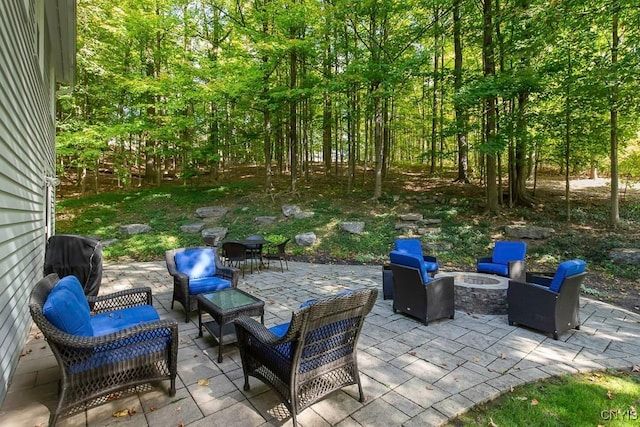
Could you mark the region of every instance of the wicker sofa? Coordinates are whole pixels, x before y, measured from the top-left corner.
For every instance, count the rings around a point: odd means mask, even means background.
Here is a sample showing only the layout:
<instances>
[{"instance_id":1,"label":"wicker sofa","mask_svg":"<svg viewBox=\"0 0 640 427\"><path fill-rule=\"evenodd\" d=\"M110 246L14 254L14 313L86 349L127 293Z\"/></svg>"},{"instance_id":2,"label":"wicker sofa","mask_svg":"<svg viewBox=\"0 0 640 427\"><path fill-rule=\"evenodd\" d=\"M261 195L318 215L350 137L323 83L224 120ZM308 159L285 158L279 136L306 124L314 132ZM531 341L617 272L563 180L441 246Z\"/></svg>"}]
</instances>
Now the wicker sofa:
<instances>
[{"instance_id":1,"label":"wicker sofa","mask_svg":"<svg viewBox=\"0 0 640 427\"><path fill-rule=\"evenodd\" d=\"M121 291L107 295L85 298L80 284L76 276L67 276L61 279L53 272L40 280L32 290L29 306L31 316L47 341L58 363L60 375L57 406L51 413L49 424L54 426L60 415L72 414L89 407L100 405L119 395L161 380L170 380L168 395L173 396L176 391L178 336L177 321L161 320L152 305L151 288L140 288ZM89 304L93 304L93 311L89 312Z\"/></svg>"}]
</instances>

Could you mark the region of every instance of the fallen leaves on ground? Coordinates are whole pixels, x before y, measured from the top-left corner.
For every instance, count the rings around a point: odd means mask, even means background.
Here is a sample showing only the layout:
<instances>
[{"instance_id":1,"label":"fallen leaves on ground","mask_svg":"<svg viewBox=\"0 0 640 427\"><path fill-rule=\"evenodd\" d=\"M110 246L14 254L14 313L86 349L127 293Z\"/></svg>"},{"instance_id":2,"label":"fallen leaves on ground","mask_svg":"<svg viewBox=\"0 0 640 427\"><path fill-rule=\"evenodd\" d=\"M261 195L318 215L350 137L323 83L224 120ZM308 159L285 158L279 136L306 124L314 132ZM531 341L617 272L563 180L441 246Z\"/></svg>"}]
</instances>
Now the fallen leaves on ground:
<instances>
[{"instance_id":1,"label":"fallen leaves on ground","mask_svg":"<svg viewBox=\"0 0 640 427\"><path fill-rule=\"evenodd\" d=\"M208 386L210 383L209 379L205 378L206 379L202 379L198 380L197 384L200 386Z\"/></svg>"},{"instance_id":2,"label":"fallen leaves on ground","mask_svg":"<svg viewBox=\"0 0 640 427\"><path fill-rule=\"evenodd\" d=\"M494 422L492 418L490 418L489 421L489 426L492 427L498 427L498 425Z\"/></svg>"},{"instance_id":3,"label":"fallen leaves on ground","mask_svg":"<svg viewBox=\"0 0 640 427\"><path fill-rule=\"evenodd\" d=\"M607 397L612 400L612 399L616 398L615 397L612 391L610 390L608 390L607 393Z\"/></svg>"},{"instance_id":4,"label":"fallen leaves on ground","mask_svg":"<svg viewBox=\"0 0 640 427\"><path fill-rule=\"evenodd\" d=\"M634 365L633 366L631 371L634 372L640 372L640 366Z\"/></svg>"},{"instance_id":5,"label":"fallen leaves on ground","mask_svg":"<svg viewBox=\"0 0 640 427\"><path fill-rule=\"evenodd\" d=\"M537 406L539 403L540 402L536 399L534 397L531 401L531 405L533 406Z\"/></svg>"},{"instance_id":6,"label":"fallen leaves on ground","mask_svg":"<svg viewBox=\"0 0 640 427\"><path fill-rule=\"evenodd\" d=\"M126 408L119 411L114 412L111 417L119 418L128 416L132 416L136 413L136 409L132 407L133 408Z\"/></svg>"}]
</instances>

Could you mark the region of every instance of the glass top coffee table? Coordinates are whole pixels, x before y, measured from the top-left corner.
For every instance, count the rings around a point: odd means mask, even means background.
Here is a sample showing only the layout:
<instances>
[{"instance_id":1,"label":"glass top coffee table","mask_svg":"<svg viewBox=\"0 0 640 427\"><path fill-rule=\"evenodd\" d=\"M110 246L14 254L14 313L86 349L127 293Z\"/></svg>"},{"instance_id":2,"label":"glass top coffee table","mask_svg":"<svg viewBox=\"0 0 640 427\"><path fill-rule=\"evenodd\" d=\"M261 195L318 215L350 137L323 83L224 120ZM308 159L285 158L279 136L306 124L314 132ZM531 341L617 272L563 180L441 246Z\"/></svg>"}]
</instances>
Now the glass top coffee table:
<instances>
[{"instance_id":1,"label":"glass top coffee table","mask_svg":"<svg viewBox=\"0 0 640 427\"><path fill-rule=\"evenodd\" d=\"M264 322L264 302L250 294L236 288L231 288L219 291L197 295L199 326L199 337L203 336L203 326L207 329L212 336L217 340L219 347L218 363L222 362L222 353L223 341L227 343L231 343L236 341L235 327L232 322L241 315L252 316L260 316L262 325ZM209 314L213 320L209 321L203 322L203 313Z\"/></svg>"}]
</instances>

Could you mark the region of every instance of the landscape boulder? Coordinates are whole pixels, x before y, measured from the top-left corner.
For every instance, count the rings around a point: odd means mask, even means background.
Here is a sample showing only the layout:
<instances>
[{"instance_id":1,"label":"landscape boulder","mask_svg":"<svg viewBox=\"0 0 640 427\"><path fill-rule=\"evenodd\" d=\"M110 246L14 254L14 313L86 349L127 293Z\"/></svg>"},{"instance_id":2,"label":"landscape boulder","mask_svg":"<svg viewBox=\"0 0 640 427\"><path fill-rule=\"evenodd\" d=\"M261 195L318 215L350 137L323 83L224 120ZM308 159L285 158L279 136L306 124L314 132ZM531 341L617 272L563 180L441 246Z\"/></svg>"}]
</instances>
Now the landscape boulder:
<instances>
[{"instance_id":1,"label":"landscape boulder","mask_svg":"<svg viewBox=\"0 0 640 427\"><path fill-rule=\"evenodd\" d=\"M307 232L296 235L295 238L296 243L300 246L306 247L307 246L311 246L316 242L317 238L314 232Z\"/></svg>"},{"instance_id":2,"label":"landscape boulder","mask_svg":"<svg viewBox=\"0 0 640 427\"><path fill-rule=\"evenodd\" d=\"M119 241L118 239L114 238L110 239L109 239L102 241L101 240L102 247L105 248L111 246Z\"/></svg>"},{"instance_id":3,"label":"landscape boulder","mask_svg":"<svg viewBox=\"0 0 640 427\"><path fill-rule=\"evenodd\" d=\"M312 211L300 211L294 215L295 219L303 219L311 217L312 217L316 214Z\"/></svg>"},{"instance_id":4,"label":"landscape boulder","mask_svg":"<svg viewBox=\"0 0 640 427\"><path fill-rule=\"evenodd\" d=\"M285 217L289 217L294 216L302 211L299 206L295 205L283 205L281 209L282 209L283 214Z\"/></svg>"},{"instance_id":5,"label":"landscape boulder","mask_svg":"<svg viewBox=\"0 0 640 427\"><path fill-rule=\"evenodd\" d=\"M255 217L255 220L258 224L263 225L270 225L276 222L277 218L274 216L257 216L259 217Z\"/></svg>"},{"instance_id":6,"label":"landscape boulder","mask_svg":"<svg viewBox=\"0 0 640 427\"><path fill-rule=\"evenodd\" d=\"M227 235L228 229L224 227L212 227L201 230L201 234L202 238L210 240L216 242L223 240Z\"/></svg>"},{"instance_id":7,"label":"landscape boulder","mask_svg":"<svg viewBox=\"0 0 640 427\"><path fill-rule=\"evenodd\" d=\"M403 221L419 221L423 220L423 215L418 213L410 213L406 214L400 215L400 219Z\"/></svg>"},{"instance_id":8,"label":"landscape boulder","mask_svg":"<svg viewBox=\"0 0 640 427\"><path fill-rule=\"evenodd\" d=\"M360 221L345 221L340 223L339 228L352 234L358 234L362 233L364 229L365 223Z\"/></svg>"},{"instance_id":9,"label":"landscape boulder","mask_svg":"<svg viewBox=\"0 0 640 427\"><path fill-rule=\"evenodd\" d=\"M149 232L152 228L147 224L128 224L119 226L119 232L124 235L130 235L141 234Z\"/></svg>"},{"instance_id":10,"label":"landscape boulder","mask_svg":"<svg viewBox=\"0 0 640 427\"><path fill-rule=\"evenodd\" d=\"M640 265L640 249L636 248L613 248L609 253L609 257L614 263L621 264Z\"/></svg>"},{"instance_id":11,"label":"landscape boulder","mask_svg":"<svg viewBox=\"0 0 640 427\"><path fill-rule=\"evenodd\" d=\"M199 222L197 223L185 224L180 227L180 231L184 233L192 234L200 232L205 226L207 224L203 222Z\"/></svg>"},{"instance_id":12,"label":"landscape boulder","mask_svg":"<svg viewBox=\"0 0 640 427\"><path fill-rule=\"evenodd\" d=\"M512 238L523 239L523 238L530 239L546 239L550 237L555 234L555 230L552 228L536 226L516 225L505 225L505 232L508 236Z\"/></svg>"},{"instance_id":13,"label":"landscape boulder","mask_svg":"<svg viewBox=\"0 0 640 427\"><path fill-rule=\"evenodd\" d=\"M219 219L223 217L228 213L229 209L225 207L213 206L207 207L201 207L195 210L195 216L198 218L208 220L214 220Z\"/></svg>"}]
</instances>

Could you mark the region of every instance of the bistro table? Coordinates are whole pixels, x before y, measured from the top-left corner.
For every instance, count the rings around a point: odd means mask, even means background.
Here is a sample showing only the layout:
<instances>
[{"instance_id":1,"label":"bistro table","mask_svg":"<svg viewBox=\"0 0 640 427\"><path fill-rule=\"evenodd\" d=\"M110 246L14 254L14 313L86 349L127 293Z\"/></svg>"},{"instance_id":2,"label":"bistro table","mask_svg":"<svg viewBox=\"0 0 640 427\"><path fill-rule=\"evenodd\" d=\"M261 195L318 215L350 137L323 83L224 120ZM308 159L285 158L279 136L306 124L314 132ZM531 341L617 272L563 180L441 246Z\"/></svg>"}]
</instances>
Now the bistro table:
<instances>
[{"instance_id":1,"label":"bistro table","mask_svg":"<svg viewBox=\"0 0 640 427\"><path fill-rule=\"evenodd\" d=\"M212 336L217 340L219 347L218 363L222 363L223 358L222 354L223 340L228 344L236 341L235 328L232 322L241 315L252 316L260 316L262 325L264 322L264 302L250 294L236 288L231 288L214 292L198 294L196 298L198 306L199 330L199 337L203 336L203 326L207 329ZM210 315L214 320L203 322L203 312Z\"/></svg>"},{"instance_id":2,"label":"bistro table","mask_svg":"<svg viewBox=\"0 0 640 427\"><path fill-rule=\"evenodd\" d=\"M264 267L264 263L262 258L263 246L271 244L271 242L258 235L256 235L241 239L228 240L222 243L231 242L239 244L245 246L245 256L244 261L246 266L246 261L249 260L250 262L250 272L253 273L253 259L258 260L257 271L259 272L261 267Z\"/></svg>"}]
</instances>

